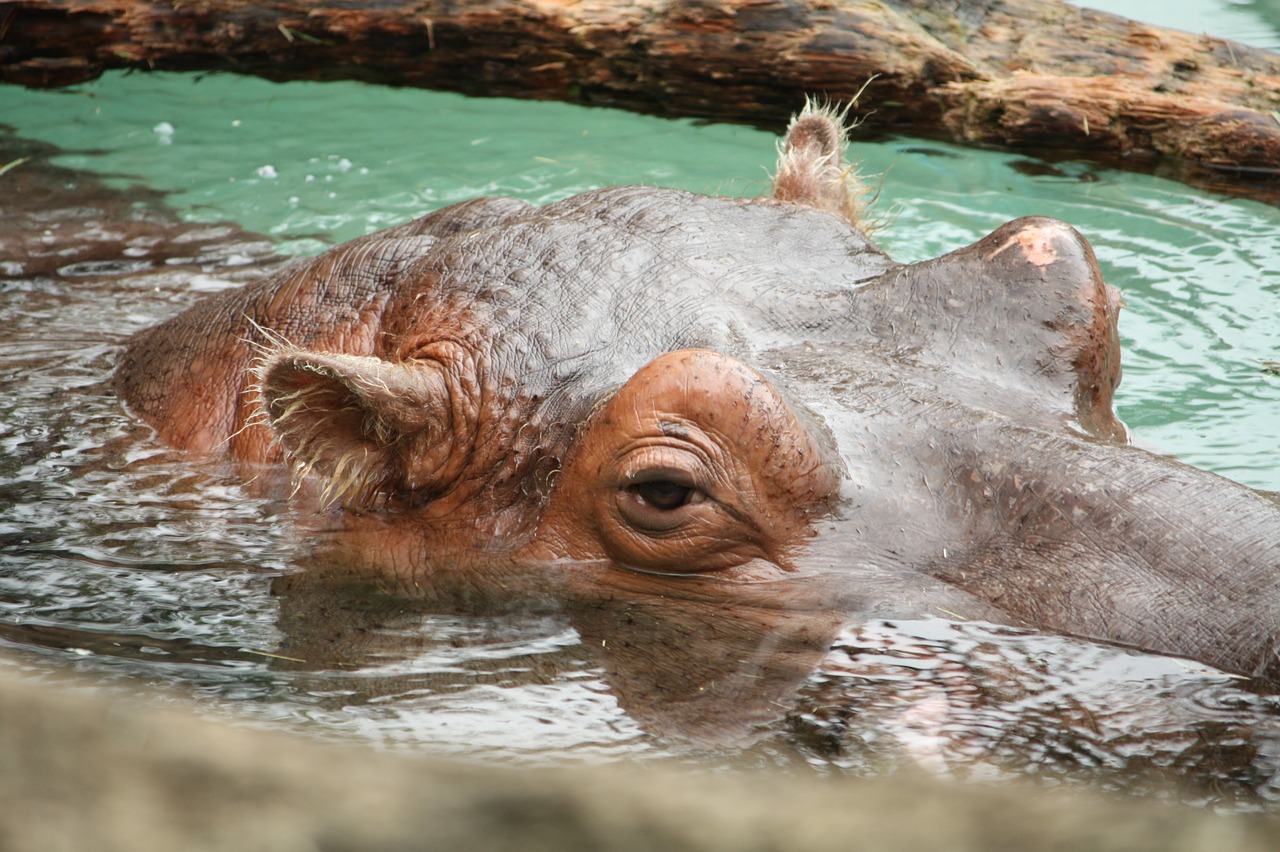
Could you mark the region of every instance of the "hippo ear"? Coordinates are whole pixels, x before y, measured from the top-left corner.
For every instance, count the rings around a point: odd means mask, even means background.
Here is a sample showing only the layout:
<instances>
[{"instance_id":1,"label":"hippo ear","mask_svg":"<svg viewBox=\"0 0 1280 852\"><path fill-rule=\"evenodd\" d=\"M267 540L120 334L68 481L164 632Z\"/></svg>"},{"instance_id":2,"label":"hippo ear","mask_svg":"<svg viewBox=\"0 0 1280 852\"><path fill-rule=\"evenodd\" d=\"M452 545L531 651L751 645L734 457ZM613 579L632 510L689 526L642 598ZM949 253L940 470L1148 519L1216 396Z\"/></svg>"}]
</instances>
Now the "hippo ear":
<instances>
[{"instance_id":1,"label":"hippo ear","mask_svg":"<svg viewBox=\"0 0 1280 852\"><path fill-rule=\"evenodd\" d=\"M844 163L843 154L846 143L843 114L810 102L792 121L779 150L779 159L773 182L772 197L778 200L830 211L839 214L855 227L863 228L867 191L853 167Z\"/></svg>"},{"instance_id":2,"label":"hippo ear","mask_svg":"<svg viewBox=\"0 0 1280 852\"><path fill-rule=\"evenodd\" d=\"M459 439L469 431L451 400L449 380L441 365L432 361L396 362L370 357L283 349L265 358L257 372L264 416L288 459L303 473L314 474L321 481L323 501L357 507L368 506L389 493L443 490L454 471L449 464Z\"/></svg>"}]
</instances>

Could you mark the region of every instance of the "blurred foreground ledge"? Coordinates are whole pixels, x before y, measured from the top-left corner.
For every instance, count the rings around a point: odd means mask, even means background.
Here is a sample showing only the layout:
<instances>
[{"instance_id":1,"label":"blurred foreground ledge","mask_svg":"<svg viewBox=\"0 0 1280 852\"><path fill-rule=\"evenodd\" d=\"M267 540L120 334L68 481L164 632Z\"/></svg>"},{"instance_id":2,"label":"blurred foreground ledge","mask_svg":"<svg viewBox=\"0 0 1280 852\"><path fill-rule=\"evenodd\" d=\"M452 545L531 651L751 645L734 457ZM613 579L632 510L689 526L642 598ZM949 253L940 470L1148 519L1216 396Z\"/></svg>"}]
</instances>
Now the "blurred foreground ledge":
<instances>
[{"instance_id":1,"label":"blurred foreground ledge","mask_svg":"<svg viewBox=\"0 0 1280 852\"><path fill-rule=\"evenodd\" d=\"M1280 55L1217 38L1160 28L1051 0L474 0L301 2L94 0L0 1L0 80L35 87L65 86L95 78L109 68L234 71L279 80L351 80L442 89L477 95L551 99L778 127L810 95L849 102L866 86L857 107L868 129L909 132L969 144L1003 146L1145 170L1274 203L1280 202Z\"/></svg>"},{"instance_id":2,"label":"blurred foreground ledge","mask_svg":"<svg viewBox=\"0 0 1280 852\"><path fill-rule=\"evenodd\" d=\"M9 664L1 664L0 683L0 847L9 850L89 849L102 850L400 850L404 849L569 850L879 850L1136 850L1273 850L1280 820L1262 816L1221 816L1153 801L1082 791L1049 791L1018 786L959 785L903 775L880 779L790 777L780 774L701 772L690 768L626 765L532 769L464 764L311 741L292 735L199 720L188 709L104 695L74 680L57 684L24 681Z\"/></svg>"}]
</instances>

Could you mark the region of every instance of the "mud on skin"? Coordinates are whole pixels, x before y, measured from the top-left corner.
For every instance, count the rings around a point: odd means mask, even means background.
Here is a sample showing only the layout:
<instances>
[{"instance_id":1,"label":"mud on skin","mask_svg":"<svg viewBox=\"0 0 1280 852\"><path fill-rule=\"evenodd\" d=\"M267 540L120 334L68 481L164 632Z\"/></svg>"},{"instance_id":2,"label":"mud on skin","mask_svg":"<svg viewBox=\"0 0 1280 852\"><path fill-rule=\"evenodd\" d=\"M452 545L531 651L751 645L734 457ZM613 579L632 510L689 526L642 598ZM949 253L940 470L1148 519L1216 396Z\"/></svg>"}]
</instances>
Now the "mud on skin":
<instances>
[{"instance_id":1,"label":"mud on skin","mask_svg":"<svg viewBox=\"0 0 1280 852\"><path fill-rule=\"evenodd\" d=\"M1053 631L1197 660L1272 685L1280 674L1280 506L1266 494L1133 447L1111 404L1120 375L1119 294L1103 281L1088 242L1066 224L1041 217L1014 220L973 245L919 264L896 264L861 230L861 188L843 159L843 132L835 115L809 108L789 128L770 197L742 201L639 186L600 189L539 208L501 197L467 202L340 246L261 282L218 294L134 338L120 360L115 384L126 405L172 446L235 458L251 476L262 466L289 466L297 473L302 531L320 575L370 577L437 604L477 610L532 598L555 601L628 679L619 700L641 718L661 702L678 730L753 729L806 677L842 624L861 618L943 615ZM733 673L747 658L763 699L747 707ZM630 633L670 652L629 659Z\"/></svg>"}]
</instances>

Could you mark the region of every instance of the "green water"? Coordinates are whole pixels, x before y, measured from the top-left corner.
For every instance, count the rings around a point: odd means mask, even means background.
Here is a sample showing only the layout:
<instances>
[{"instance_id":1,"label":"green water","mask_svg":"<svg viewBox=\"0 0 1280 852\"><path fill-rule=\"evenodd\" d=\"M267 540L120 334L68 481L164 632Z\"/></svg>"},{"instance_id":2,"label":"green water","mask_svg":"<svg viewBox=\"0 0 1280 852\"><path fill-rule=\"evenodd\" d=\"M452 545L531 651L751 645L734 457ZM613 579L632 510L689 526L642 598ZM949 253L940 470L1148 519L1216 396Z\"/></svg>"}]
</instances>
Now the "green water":
<instances>
[{"instance_id":1,"label":"green water","mask_svg":"<svg viewBox=\"0 0 1280 852\"><path fill-rule=\"evenodd\" d=\"M1272 50L1280 49L1280 2L1275 0L1157 0L1079 0L1074 5L1089 7L1113 13L1136 20L1195 33L1205 33Z\"/></svg>"},{"instance_id":2,"label":"green water","mask_svg":"<svg viewBox=\"0 0 1280 852\"><path fill-rule=\"evenodd\" d=\"M707 193L750 194L766 190L773 142L768 136L745 128L718 126L700 128L622 113L550 103L468 99L449 94L348 84L272 84L251 78L118 75L69 93L42 93L0 88L4 119L24 134L79 153L59 158L62 165L131 177L172 194L171 201L192 219L232 219L244 227L279 237L286 251L306 252L414 217L427 210L486 195L511 195L542 204L602 185L638 183L680 186Z\"/></svg>"},{"instance_id":3,"label":"green water","mask_svg":"<svg viewBox=\"0 0 1280 852\"><path fill-rule=\"evenodd\" d=\"M698 124L553 103L468 99L449 94L348 84L274 83L225 75L114 74L64 93L0 88L0 116L21 135L53 143L67 152L57 162L162 190L185 218L208 221L229 219L272 236L289 252L306 253L458 201L495 193L541 203L603 185L640 182L735 196L765 192L775 139L746 127ZM1024 157L905 138L864 144L855 139L850 152L880 189L881 243L900 260L920 259L958 248L1017 215L1044 214L1067 220L1093 243L1108 280L1124 292L1125 377L1116 406L1139 442L1258 487L1280 490L1280 375L1267 365L1280 360L1280 211L1262 204L1219 197L1169 181L1069 163L1047 168Z\"/></svg>"}]
</instances>

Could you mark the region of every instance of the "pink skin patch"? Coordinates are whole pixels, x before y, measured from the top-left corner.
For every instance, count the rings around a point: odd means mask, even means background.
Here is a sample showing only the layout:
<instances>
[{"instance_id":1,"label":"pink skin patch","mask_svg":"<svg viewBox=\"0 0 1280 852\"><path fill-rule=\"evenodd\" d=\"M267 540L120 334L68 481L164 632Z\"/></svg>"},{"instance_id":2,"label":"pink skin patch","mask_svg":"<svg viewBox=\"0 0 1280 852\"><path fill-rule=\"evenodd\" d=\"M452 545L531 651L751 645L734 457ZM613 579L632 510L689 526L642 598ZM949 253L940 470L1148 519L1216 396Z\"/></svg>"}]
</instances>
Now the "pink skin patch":
<instances>
[{"instance_id":1,"label":"pink skin patch","mask_svg":"<svg viewBox=\"0 0 1280 852\"><path fill-rule=\"evenodd\" d=\"M1053 240L1065 230L1060 226L1038 226L1024 228L1010 238L988 256L987 260L993 260L1015 243L1020 246L1027 262L1038 267L1043 268L1055 262L1058 257Z\"/></svg>"}]
</instances>

